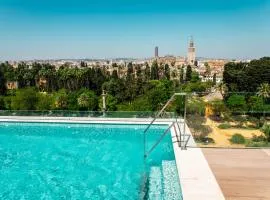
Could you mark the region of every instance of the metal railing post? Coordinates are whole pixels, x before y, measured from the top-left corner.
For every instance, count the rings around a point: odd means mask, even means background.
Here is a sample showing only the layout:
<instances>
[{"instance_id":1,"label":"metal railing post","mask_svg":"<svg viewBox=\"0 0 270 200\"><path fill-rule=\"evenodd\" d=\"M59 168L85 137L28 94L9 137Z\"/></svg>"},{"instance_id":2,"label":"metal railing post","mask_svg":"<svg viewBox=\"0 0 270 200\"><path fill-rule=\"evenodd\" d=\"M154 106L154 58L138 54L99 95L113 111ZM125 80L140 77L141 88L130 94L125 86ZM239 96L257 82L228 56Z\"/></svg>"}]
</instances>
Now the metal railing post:
<instances>
[{"instance_id":1,"label":"metal railing post","mask_svg":"<svg viewBox=\"0 0 270 200\"><path fill-rule=\"evenodd\" d=\"M146 133L144 131L143 135L144 134L143 138L144 146L144 157L145 159L146 151Z\"/></svg>"},{"instance_id":2,"label":"metal railing post","mask_svg":"<svg viewBox=\"0 0 270 200\"><path fill-rule=\"evenodd\" d=\"M164 132L161 136L157 141L151 148L146 154L145 152L144 158L146 159L148 156L156 147L162 140L174 124L176 122L173 122Z\"/></svg>"},{"instance_id":3,"label":"metal railing post","mask_svg":"<svg viewBox=\"0 0 270 200\"><path fill-rule=\"evenodd\" d=\"M185 97L184 104L185 102L184 109L184 128L183 126L184 131L183 135L183 139L185 142L186 134L186 109L187 99L187 95L185 95Z\"/></svg>"},{"instance_id":4,"label":"metal railing post","mask_svg":"<svg viewBox=\"0 0 270 200\"><path fill-rule=\"evenodd\" d=\"M160 139L153 145L151 149L147 152L146 145L146 133L150 127L155 121L160 114L164 111L171 101L175 99L173 98L176 96L185 96L184 103L185 103L184 108L184 127L183 140L184 143L185 139L185 132L186 126L185 128L186 118L186 98L187 94L185 93L174 93L171 97L162 108L155 116L151 121L150 123L144 131L143 141L144 143L144 160L149 155L160 142L162 139L166 134L171 127L177 123L178 128L180 133L180 143L181 149L183 148L182 145L182 139L181 130L177 121L177 117L176 120L176 122L173 122L169 127L162 135ZM178 135L176 130L176 137L178 141Z\"/></svg>"}]
</instances>

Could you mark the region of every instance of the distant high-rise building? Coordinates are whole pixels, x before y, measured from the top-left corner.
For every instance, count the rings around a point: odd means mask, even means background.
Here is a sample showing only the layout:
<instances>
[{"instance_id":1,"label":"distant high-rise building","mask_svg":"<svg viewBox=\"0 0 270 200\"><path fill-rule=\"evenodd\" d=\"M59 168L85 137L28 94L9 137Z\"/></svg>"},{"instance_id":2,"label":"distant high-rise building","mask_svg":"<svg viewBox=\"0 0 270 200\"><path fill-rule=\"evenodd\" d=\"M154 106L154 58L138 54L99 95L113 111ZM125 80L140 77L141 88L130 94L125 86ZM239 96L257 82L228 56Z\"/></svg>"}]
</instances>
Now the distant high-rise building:
<instances>
[{"instance_id":1,"label":"distant high-rise building","mask_svg":"<svg viewBox=\"0 0 270 200\"><path fill-rule=\"evenodd\" d=\"M158 47L156 45L155 50L155 56L156 58L159 57L158 52Z\"/></svg>"},{"instance_id":2,"label":"distant high-rise building","mask_svg":"<svg viewBox=\"0 0 270 200\"><path fill-rule=\"evenodd\" d=\"M187 58L188 64L194 65L195 59L196 58L195 49L193 38L191 36L190 42L189 40L188 53Z\"/></svg>"}]
</instances>

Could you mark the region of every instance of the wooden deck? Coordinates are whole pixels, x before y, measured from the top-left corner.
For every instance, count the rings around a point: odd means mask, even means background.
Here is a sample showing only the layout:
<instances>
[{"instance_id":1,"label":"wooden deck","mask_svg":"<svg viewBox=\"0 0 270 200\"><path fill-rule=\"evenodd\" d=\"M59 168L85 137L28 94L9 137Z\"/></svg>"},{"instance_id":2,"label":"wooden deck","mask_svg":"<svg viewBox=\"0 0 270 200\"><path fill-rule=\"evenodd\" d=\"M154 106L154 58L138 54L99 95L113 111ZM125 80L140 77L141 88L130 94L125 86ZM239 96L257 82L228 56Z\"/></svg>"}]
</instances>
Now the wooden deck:
<instances>
[{"instance_id":1,"label":"wooden deck","mask_svg":"<svg viewBox=\"0 0 270 200\"><path fill-rule=\"evenodd\" d=\"M270 200L270 149L265 150L253 149L214 149L211 148L207 149L202 149L203 152L218 182L223 192L226 199L233 200Z\"/></svg>"}]
</instances>

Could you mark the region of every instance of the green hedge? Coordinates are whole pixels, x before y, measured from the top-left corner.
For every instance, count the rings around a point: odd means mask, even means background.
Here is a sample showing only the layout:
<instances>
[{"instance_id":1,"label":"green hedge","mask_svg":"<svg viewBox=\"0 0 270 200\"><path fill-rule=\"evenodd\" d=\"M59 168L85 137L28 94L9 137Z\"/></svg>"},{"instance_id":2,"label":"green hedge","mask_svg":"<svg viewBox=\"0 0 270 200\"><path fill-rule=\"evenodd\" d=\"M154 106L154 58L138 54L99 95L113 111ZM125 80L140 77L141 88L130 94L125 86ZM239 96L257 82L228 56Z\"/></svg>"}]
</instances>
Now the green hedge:
<instances>
[{"instance_id":1,"label":"green hedge","mask_svg":"<svg viewBox=\"0 0 270 200\"><path fill-rule=\"evenodd\" d=\"M265 122L262 128L261 127L261 131L265 134L265 138L266 137L268 142L270 142L270 124L266 122Z\"/></svg>"},{"instance_id":2,"label":"green hedge","mask_svg":"<svg viewBox=\"0 0 270 200\"><path fill-rule=\"evenodd\" d=\"M222 129L226 129L231 128L231 125L227 123L223 123L223 124L218 125L218 128Z\"/></svg>"},{"instance_id":3,"label":"green hedge","mask_svg":"<svg viewBox=\"0 0 270 200\"><path fill-rule=\"evenodd\" d=\"M230 142L234 144L245 144L246 141L243 135L237 133L235 134L231 137Z\"/></svg>"}]
</instances>

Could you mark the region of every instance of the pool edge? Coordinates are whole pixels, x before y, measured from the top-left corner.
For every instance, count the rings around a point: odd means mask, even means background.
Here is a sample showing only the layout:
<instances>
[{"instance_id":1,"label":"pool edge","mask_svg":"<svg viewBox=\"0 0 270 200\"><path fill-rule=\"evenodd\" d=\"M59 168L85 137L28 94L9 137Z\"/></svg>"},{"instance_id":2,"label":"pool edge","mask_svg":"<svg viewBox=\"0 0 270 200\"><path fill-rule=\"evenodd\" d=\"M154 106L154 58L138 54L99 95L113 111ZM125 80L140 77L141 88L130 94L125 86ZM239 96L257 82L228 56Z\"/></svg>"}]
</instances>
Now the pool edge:
<instances>
[{"instance_id":1,"label":"pool edge","mask_svg":"<svg viewBox=\"0 0 270 200\"><path fill-rule=\"evenodd\" d=\"M174 151L175 157L178 173L180 183L182 190L183 200L196 200L200 199L205 200L226 200L221 189L209 165L200 148L187 148L187 150L181 150L178 145L175 129L172 128L171 131ZM190 139L187 146L196 146L196 144L187 125L185 124L186 135L191 135ZM181 128L183 132L184 123L183 122ZM178 136L180 134L177 132Z\"/></svg>"}]
</instances>

